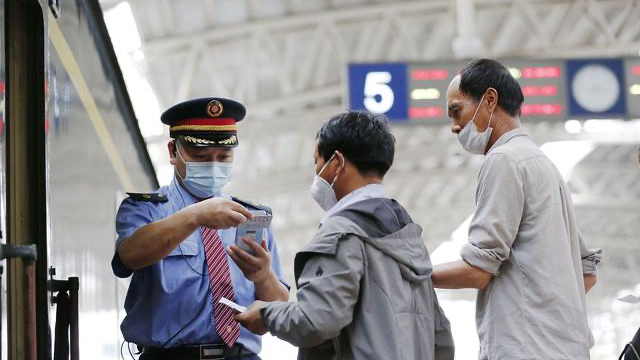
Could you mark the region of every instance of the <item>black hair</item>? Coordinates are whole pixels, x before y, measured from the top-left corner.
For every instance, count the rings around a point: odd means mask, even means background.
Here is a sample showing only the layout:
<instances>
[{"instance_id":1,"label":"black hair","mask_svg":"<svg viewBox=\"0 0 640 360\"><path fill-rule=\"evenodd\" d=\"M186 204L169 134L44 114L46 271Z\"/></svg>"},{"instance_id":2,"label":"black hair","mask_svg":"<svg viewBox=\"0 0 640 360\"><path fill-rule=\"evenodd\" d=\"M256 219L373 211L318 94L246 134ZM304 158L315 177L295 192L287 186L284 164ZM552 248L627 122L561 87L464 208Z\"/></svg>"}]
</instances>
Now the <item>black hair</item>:
<instances>
[{"instance_id":1,"label":"black hair","mask_svg":"<svg viewBox=\"0 0 640 360\"><path fill-rule=\"evenodd\" d=\"M375 174L383 178L393 163L395 148L395 138L390 132L387 119L384 115L377 115L369 112L359 111L349 111L331 118L321 127L316 136L318 143L318 154L327 162L337 150L356 167L361 174Z\"/></svg>"},{"instance_id":2,"label":"black hair","mask_svg":"<svg viewBox=\"0 0 640 360\"><path fill-rule=\"evenodd\" d=\"M494 88L498 94L498 105L511 116L520 116L521 105L524 101L524 97L521 89L519 83L515 80L506 67L494 60L488 59L480 59L472 62L465 66L460 72L461 78L459 88L460 92L471 96L478 102L489 87Z\"/></svg>"}]
</instances>

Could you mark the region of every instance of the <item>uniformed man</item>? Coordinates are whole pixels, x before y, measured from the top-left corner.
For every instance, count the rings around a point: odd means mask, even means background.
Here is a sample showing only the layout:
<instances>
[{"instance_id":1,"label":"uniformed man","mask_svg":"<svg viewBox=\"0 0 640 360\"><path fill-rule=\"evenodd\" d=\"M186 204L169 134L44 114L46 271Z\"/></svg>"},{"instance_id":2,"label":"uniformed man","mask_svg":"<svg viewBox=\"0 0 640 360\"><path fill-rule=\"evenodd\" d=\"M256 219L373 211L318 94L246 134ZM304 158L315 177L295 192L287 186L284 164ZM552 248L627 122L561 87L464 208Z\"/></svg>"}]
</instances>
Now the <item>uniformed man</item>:
<instances>
[{"instance_id":1,"label":"uniformed man","mask_svg":"<svg viewBox=\"0 0 640 360\"><path fill-rule=\"evenodd\" d=\"M236 123L245 117L245 108L238 102L221 98L202 98L178 104L167 110L161 117L162 122L170 126L169 156L176 173L171 184L149 194L132 194L122 202L115 221L118 238L112 264L115 275L124 278L133 275L124 305L127 314L120 326L125 340L144 348L141 359L257 359L261 346L260 337L249 332L233 320L233 310L217 302L223 297L242 305L250 305L254 300L283 301L288 300L288 287L283 279L276 246L271 229L267 230L261 246L254 242L246 241L256 255L251 255L234 245L237 225L252 217L250 210L271 209L220 194L222 189L230 180L234 149L238 144Z\"/></svg>"}]
</instances>

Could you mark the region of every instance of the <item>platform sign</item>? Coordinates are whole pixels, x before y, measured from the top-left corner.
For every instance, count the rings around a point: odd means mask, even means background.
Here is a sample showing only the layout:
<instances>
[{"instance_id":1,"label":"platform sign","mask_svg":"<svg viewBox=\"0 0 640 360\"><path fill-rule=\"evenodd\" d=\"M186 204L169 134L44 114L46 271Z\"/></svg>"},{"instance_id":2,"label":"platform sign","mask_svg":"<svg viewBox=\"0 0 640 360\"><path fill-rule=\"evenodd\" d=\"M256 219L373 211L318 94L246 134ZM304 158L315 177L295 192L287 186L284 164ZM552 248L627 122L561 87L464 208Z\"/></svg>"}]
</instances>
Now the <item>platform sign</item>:
<instances>
[{"instance_id":1,"label":"platform sign","mask_svg":"<svg viewBox=\"0 0 640 360\"><path fill-rule=\"evenodd\" d=\"M566 99L567 95L565 77L566 70L564 61L558 60L505 60L501 62L509 69L511 74L519 83L524 96L525 100L521 108L521 118L524 120L559 120L566 119L567 108Z\"/></svg>"},{"instance_id":2,"label":"platform sign","mask_svg":"<svg viewBox=\"0 0 640 360\"><path fill-rule=\"evenodd\" d=\"M628 110L630 118L640 118L640 58L633 59L627 59L625 62L625 72L626 76L625 89Z\"/></svg>"},{"instance_id":3,"label":"platform sign","mask_svg":"<svg viewBox=\"0 0 640 360\"><path fill-rule=\"evenodd\" d=\"M376 113L384 114L391 120L398 120L403 121L408 119L407 84L406 64L402 63L377 63L375 64L350 64L348 71L350 90L349 88L350 109L357 110L367 110Z\"/></svg>"},{"instance_id":4,"label":"platform sign","mask_svg":"<svg viewBox=\"0 0 640 360\"><path fill-rule=\"evenodd\" d=\"M519 82L525 98L522 108L521 118L526 121L607 118L640 118L640 58L623 59L584 59L564 60L532 59L504 59L499 61L509 69L512 76ZM415 63L349 64L350 105L352 109L365 110L386 114L391 120L426 123L449 123L446 106L446 93L450 82L468 62L450 61L449 62Z\"/></svg>"}]
</instances>

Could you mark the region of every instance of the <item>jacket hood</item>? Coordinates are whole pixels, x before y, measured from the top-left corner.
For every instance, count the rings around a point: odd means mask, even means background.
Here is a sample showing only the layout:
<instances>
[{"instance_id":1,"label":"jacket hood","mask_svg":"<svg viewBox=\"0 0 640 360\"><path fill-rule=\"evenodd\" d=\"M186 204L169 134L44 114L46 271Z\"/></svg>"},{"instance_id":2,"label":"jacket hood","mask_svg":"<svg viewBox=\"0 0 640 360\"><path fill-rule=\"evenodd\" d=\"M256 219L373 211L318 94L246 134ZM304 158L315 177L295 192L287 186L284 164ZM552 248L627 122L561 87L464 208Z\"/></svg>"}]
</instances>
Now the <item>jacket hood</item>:
<instances>
[{"instance_id":1,"label":"jacket hood","mask_svg":"<svg viewBox=\"0 0 640 360\"><path fill-rule=\"evenodd\" d=\"M414 223L407 212L399 203L392 199L382 198L373 198L354 203L329 218L323 227L333 228L343 234L352 234L359 237L365 242L392 258L400 265L402 276L407 280L413 282L421 282L429 278L432 272L432 266L430 258L422 237L422 229L418 224ZM346 224L338 225L343 222L340 218L346 219L355 225L345 228Z\"/></svg>"}]
</instances>

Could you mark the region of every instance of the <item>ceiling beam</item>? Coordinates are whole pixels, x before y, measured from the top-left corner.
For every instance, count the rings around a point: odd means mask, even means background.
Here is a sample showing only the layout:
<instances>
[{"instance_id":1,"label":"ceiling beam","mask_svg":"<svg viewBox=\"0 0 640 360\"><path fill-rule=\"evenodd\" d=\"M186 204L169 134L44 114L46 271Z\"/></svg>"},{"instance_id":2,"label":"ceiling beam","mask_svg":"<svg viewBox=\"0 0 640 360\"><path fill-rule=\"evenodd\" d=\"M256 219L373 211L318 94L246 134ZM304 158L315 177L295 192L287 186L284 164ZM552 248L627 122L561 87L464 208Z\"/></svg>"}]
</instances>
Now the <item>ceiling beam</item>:
<instances>
[{"instance_id":1,"label":"ceiling beam","mask_svg":"<svg viewBox=\"0 0 640 360\"><path fill-rule=\"evenodd\" d=\"M214 27L192 34L182 34L150 40L143 45L146 55L152 56L169 51L175 51L185 47L194 42L211 42L232 38L248 36L253 31L276 31L294 30L301 27L307 28L320 22L346 22L375 17L381 17L388 12L393 11L404 14L411 14L436 11L447 12L449 4L448 0L433 0L428 2L419 0L401 2L385 3L363 7L358 7L338 9L317 13L312 13L289 16L281 18L257 20L238 25ZM499 0L494 2L509 3L509 0Z\"/></svg>"}]
</instances>

